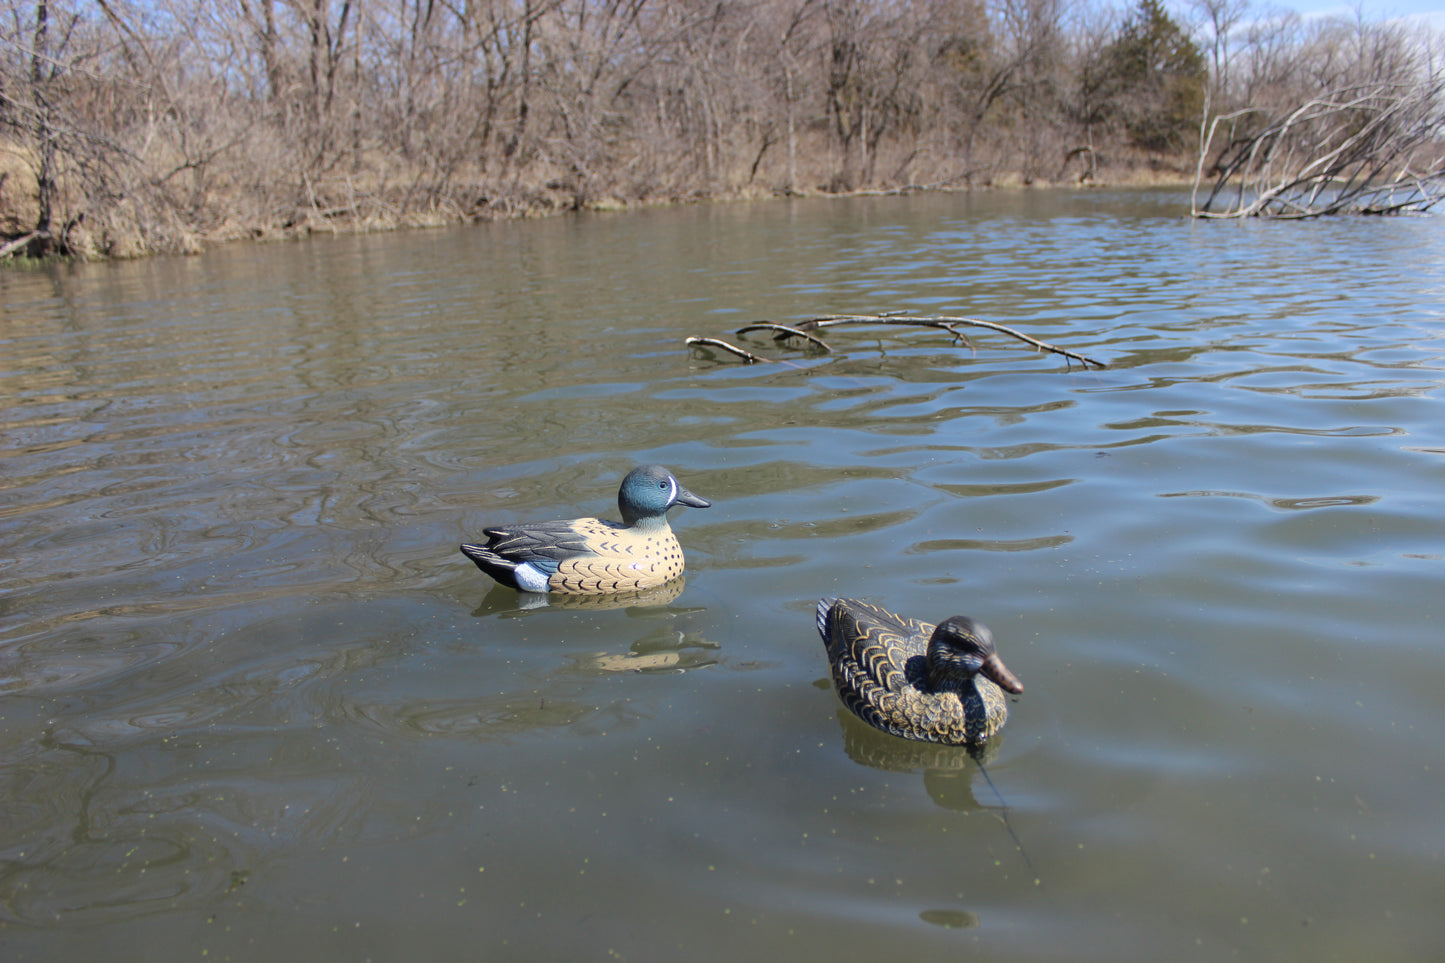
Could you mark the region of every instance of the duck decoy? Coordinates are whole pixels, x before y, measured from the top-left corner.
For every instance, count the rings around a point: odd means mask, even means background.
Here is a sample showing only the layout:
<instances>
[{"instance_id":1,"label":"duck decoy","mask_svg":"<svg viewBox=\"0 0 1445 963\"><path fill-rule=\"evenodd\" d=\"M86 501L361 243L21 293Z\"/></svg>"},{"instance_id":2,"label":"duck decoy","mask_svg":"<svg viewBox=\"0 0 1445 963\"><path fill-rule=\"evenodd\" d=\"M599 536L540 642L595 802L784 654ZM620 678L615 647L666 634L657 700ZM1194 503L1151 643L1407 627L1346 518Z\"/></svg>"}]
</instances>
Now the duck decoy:
<instances>
[{"instance_id":1,"label":"duck decoy","mask_svg":"<svg viewBox=\"0 0 1445 963\"><path fill-rule=\"evenodd\" d=\"M869 724L903 738L978 748L999 731L1008 717L1004 691L1021 694L1023 686L998 657L990 631L982 623L965 616L953 616L935 627L851 598L822 598L816 609L817 626L827 649L835 687L845 707Z\"/></svg>"},{"instance_id":2,"label":"duck decoy","mask_svg":"<svg viewBox=\"0 0 1445 963\"><path fill-rule=\"evenodd\" d=\"M684 489L670 472L658 465L644 465L633 469L624 477L617 496L622 523L592 518L553 521L484 529L487 544L462 544L459 549L484 572L500 583L524 592L587 595L633 592L664 584L683 573L683 552L667 521L666 512L676 504L705 509L712 503Z\"/></svg>"}]
</instances>

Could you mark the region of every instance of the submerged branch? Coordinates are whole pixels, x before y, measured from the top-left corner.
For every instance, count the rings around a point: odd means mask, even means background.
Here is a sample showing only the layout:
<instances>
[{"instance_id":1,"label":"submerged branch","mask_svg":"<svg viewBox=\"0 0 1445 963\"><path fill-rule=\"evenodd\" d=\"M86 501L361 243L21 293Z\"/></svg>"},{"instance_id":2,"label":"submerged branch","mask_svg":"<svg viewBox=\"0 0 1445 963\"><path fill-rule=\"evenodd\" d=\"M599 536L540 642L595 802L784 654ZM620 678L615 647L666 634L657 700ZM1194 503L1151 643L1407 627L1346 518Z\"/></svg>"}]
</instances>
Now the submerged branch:
<instances>
[{"instance_id":1,"label":"submerged branch","mask_svg":"<svg viewBox=\"0 0 1445 963\"><path fill-rule=\"evenodd\" d=\"M804 338L826 352L832 353L832 348L824 341L798 328L776 323L763 321L751 323L736 330L735 334L740 335L757 330L771 330L777 332L774 341L782 341L794 336Z\"/></svg>"},{"instance_id":2,"label":"submerged branch","mask_svg":"<svg viewBox=\"0 0 1445 963\"><path fill-rule=\"evenodd\" d=\"M964 319L932 318L909 318L902 316L902 312L888 312L880 315L870 316L826 316L802 322L799 326L800 330L830 327L842 324L878 324L935 328L948 331L957 340L961 341L973 351L974 346L965 335L956 328L956 322Z\"/></svg>"},{"instance_id":3,"label":"submerged branch","mask_svg":"<svg viewBox=\"0 0 1445 963\"><path fill-rule=\"evenodd\" d=\"M802 322L797 327L802 330L811 330L845 324L876 324L932 327L947 330L957 338L972 347L965 335L955 328L960 325L981 327L1011 336L1038 349L1081 362L1087 368L1090 364L1101 369L1108 367L1105 363L1032 337L1005 325L973 318L946 316L918 317L903 317L893 314L879 315L847 315L825 316Z\"/></svg>"},{"instance_id":4,"label":"submerged branch","mask_svg":"<svg viewBox=\"0 0 1445 963\"><path fill-rule=\"evenodd\" d=\"M780 342L792 337L801 337L830 354L833 350L825 341L809 332L847 324L864 324L934 328L946 331L971 350L976 350L959 326L972 326L986 328L1015 338L1040 350L1078 361L1086 368L1093 366L1100 369L1107 367L1106 363L1032 337L1005 325L973 318L946 316L910 317L896 312L875 315L831 315L816 317L791 326L767 321L754 322L736 330L739 336L755 330L775 331L775 340ZM685 343L691 347L706 346L718 348L735 355L748 363L770 362L774 360L759 356L720 339L690 336Z\"/></svg>"},{"instance_id":5,"label":"submerged branch","mask_svg":"<svg viewBox=\"0 0 1445 963\"><path fill-rule=\"evenodd\" d=\"M738 356L747 363L772 363L772 360L758 355L719 339L703 337L687 337L685 343L691 347L705 346L718 348Z\"/></svg>"}]
</instances>

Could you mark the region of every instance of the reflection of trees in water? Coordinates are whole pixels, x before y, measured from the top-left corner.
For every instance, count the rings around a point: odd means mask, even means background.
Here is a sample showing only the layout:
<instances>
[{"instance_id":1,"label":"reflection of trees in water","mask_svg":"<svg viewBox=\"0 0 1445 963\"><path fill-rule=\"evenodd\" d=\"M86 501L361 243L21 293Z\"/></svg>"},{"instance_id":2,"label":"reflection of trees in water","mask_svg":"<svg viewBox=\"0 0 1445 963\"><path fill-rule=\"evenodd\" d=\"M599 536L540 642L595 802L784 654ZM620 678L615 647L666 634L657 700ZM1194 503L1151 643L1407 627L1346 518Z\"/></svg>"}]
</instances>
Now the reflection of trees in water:
<instances>
[{"instance_id":1,"label":"reflection of trees in water","mask_svg":"<svg viewBox=\"0 0 1445 963\"><path fill-rule=\"evenodd\" d=\"M124 920L201 904L240 890L257 866L276 853L372 838L390 838L442 819L440 800L378 800L378 783L371 774L397 761L377 745L372 733L334 725L341 713L331 683L387 661L388 647L358 646L304 650L285 648L257 660L254 649L216 650L218 656L237 660L194 675L148 679L131 699L116 696L102 708L88 711L78 702L60 720L4 747L4 807L0 807L0 919L36 925Z\"/></svg>"},{"instance_id":2,"label":"reflection of trees in water","mask_svg":"<svg viewBox=\"0 0 1445 963\"><path fill-rule=\"evenodd\" d=\"M310 800L280 773L278 786L246 777L230 784L197 776L193 765L159 776L151 759L138 763L134 753L113 753L82 744L64 743L46 735L41 752L11 769L4 838L17 840L0 861L0 920L29 924L85 924L133 918L215 898L241 889L253 865L240 853L249 835L289 841L293 830L320 835L346 821L347 814L335 811L355 796L328 785ZM308 814L304 826L264 825L257 818L293 807ZM17 811L25 811L17 826Z\"/></svg>"},{"instance_id":3,"label":"reflection of trees in water","mask_svg":"<svg viewBox=\"0 0 1445 963\"><path fill-rule=\"evenodd\" d=\"M442 786L419 792L417 786L436 777L435 754L417 751L424 745L504 743L549 729L585 735L624 728L646 715L625 689L598 685L621 672L679 672L718 663L720 647L648 608L635 641L621 651L577 653L506 691L487 691L486 679L478 679L478 696L439 701L390 681L372 696L358 695L358 673L391 669L392 648L357 647L302 654L290 649L204 677L185 688L148 689L138 698L72 717L6 752L0 827L0 920L35 925L117 921L243 897L248 879L278 857L336 846L409 838L434 831L454 820L455 797Z\"/></svg>"}]
</instances>

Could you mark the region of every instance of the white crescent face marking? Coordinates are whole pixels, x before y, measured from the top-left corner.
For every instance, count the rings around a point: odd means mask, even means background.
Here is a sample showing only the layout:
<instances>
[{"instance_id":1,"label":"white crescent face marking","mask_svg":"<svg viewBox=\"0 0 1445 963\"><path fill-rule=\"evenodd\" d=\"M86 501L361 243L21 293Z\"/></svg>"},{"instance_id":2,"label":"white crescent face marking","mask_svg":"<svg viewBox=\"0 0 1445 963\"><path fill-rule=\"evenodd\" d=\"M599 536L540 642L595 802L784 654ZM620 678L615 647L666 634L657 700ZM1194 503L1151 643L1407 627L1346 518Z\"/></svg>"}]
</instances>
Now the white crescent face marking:
<instances>
[{"instance_id":1,"label":"white crescent face marking","mask_svg":"<svg viewBox=\"0 0 1445 963\"><path fill-rule=\"evenodd\" d=\"M678 496L679 486L675 478L669 477L670 493L667 503L670 506L675 503Z\"/></svg>"}]
</instances>

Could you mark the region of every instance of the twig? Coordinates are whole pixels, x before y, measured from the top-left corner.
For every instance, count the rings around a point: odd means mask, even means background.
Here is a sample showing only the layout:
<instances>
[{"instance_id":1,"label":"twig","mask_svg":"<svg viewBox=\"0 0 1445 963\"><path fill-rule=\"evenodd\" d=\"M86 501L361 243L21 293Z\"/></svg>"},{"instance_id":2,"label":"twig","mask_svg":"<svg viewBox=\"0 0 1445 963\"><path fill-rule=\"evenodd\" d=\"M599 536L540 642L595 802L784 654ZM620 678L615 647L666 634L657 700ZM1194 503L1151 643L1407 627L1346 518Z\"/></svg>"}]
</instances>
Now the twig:
<instances>
[{"instance_id":1,"label":"twig","mask_svg":"<svg viewBox=\"0 0 1445 963\"><path fill-rule=\"evenodd\" d=\"M779 333L774 337L774 341L782 341L789 337L796 336L806 339L826 352L832 353L831 347L824 341L804 331L797 328L775 323L763 321L751 323L734 331L739 336L755 330L771 330Z\"/></svg>"},{"instance_id":2,"label":"twig","mask_svg":"<svg viewBox=\"0 0 1445 963\"><path fill-rule=\"evenodd\" d=\"M741 358L747 363L772 363L772 360L752 353L720 339L701 337L688 337L684 342L691 347L701 346L715 347L731 353Z\"/></svg>"},{"instance_id":3,"label":"twig","mask_svg":"<svg viewBox=\"0 0 1445 963\"><path fill-rule=\"evenodd\" d=\"M956 339L972 350L976 350L972 342L962 332L958 331L953 319L929 318L912 319L904 317L904 312L894 311L872 316L828 316L809 320L801 323L799 327L820 328L851 323L870 323L906 326L930 327L948 331Z\"/></svg>"},{"instance_id":4,"label":"twig","mask_svg":"<svg viewBox=\"0 0 1445 963\"><path fill-rule=\"evenodd\" d=\"M906 318L895 312L871 316L829 316L812 319L800 323L799 329L825 328L841 324L856 323L870 323L908 326L931 327L949 331L955 338L966 341L966 337L956 330L955 326L950 320L935 318L920 319Z\"/></svg>"},{"instance_id":5,"label":"twig","mask_svg":"<svg viewBox=\"0 0 1445 963\"><path fill-rule=\"evenodd\" d=\"M918 318L889 315L866 316L862 315L841 315L821 317L802 322L796 326L803 331L844 324L878 324L933 327L947 330L968 345L967 337L955 329L956 324L981 327L1009 335L1042 350L1080 361L1087 368L1090 364L1100 369L1108 367L1105 363L1031 337L1005 325L971 318L939 316Z\"/></svg>"},{"instance_id":6,"label":"twig","mask_svg":"<svg viewBox=\"0 0 1445 963\"><path fill-rule=\"evenodd\" d=\"M877 324L895 326L930 327L946 331L971 350L976 350L965 334L957 328L962 325L982 327L1009 335L1038 349L1078 361L1087 369L1091 365L1100 369L1107 367L1105 363L1032 337L1002 324L971 318L945 316L909 317L898 311L874 315L829 315L809 319L792 326L766 321L751 322L735 332L740 335L756 330L776 331L775 340L780 342L790 337L802 337L831 354L832 348L809 331L846 324ZM712 346L731 353L749 363L770 362L775 360L759 356L720 339L690 336L685 342L688 346ZM792 362L780 361L784 365L795 366Z\"/></svg>"}]
</instances>

